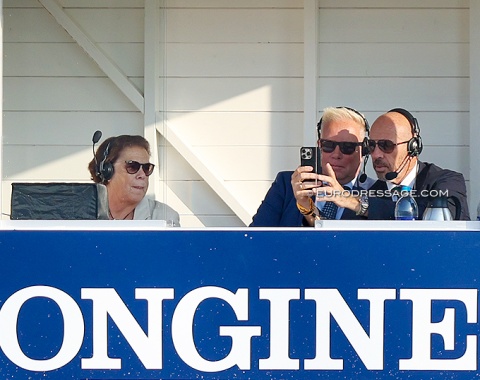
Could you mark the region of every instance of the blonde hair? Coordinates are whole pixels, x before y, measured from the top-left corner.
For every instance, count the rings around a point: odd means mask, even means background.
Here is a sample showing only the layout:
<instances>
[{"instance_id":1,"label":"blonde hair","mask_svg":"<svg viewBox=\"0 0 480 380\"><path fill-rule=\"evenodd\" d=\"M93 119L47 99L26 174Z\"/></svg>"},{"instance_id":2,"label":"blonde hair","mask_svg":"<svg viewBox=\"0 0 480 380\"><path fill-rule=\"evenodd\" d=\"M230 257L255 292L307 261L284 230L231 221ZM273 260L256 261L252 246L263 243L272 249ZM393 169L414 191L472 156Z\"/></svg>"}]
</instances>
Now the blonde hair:
<instances>
[{"instance_id":1,"label":"blonde hair","mask_svg":"<svg viewBox=\"0 0 480 380\"><path fill-rule=\"evenodd\" d=\"M320 138L322 126L329 123L333 121L349 119L351 120L360 126L362 126L360 135L362 140L367 135L368 121L366 125L366 119L363 115L345 107L328 107L323 110L323 114L321 119L317 126L318 138Z\"/></svg>"}]
</instances>

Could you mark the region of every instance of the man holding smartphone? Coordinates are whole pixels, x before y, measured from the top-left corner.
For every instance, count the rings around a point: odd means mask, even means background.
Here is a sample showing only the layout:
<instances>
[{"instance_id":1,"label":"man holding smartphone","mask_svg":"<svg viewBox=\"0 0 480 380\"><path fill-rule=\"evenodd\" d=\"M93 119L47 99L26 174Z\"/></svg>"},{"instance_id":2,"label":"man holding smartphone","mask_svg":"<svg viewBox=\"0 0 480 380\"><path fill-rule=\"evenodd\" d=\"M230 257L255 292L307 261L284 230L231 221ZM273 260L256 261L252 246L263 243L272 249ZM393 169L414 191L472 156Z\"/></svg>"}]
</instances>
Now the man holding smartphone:
<instances>
[{"instance_id":1,"label":"man holding smartphone","mask_svg":"<svg viewBox=\"0 0 480 380\"><path fill-rule=\"evenodd\" d=\"M273 226L284 227L313 226L316 218L347 219L363 218L362 211L366 209L366 205L362 204L365 200L351 195L345 188L360 190L369 188L375 181L360 173L368 151L368 142L367 138L369 126L364 116L354 109L346 107L331 107L324 109L322 117L317 125L318 142L321 152L321 174L315 173L313 165L300 166L293 172L279 172L276 178L259 208L250 226ZM317 190L321 190L321 195L317 197Z\"/></svg>"}]
</instances>

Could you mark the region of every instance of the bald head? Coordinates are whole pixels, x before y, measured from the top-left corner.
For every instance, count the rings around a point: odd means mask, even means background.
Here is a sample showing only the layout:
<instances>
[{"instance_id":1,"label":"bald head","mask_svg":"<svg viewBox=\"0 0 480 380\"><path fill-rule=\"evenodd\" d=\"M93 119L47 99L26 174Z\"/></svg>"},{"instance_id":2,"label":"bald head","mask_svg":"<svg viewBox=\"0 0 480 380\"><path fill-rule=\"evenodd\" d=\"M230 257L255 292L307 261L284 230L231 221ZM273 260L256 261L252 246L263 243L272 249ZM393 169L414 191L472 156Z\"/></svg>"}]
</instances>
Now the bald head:
<instances>
[{"instance_id":1,"label":"bald head","mask_svg":"<svg viewBox=\"0 0 480 380\"><path fill-rule=\"evenodd\" d=\"M389 140L395 144L393 151L389 153L381 150L377 145L371 153L372 161L373 166L379 178L385 180L385 175L390 172L397 172L398 176L392 182L399 184L407 175L417 162L417 158L409 156L407 146L409 140L413 137L412 127L408 119L400 113L396 112L387 112L376 119L371 128L370 135L370 139L376 142L380 140Z\"/></svg>"},{"instance_id":2,"label":"bald head","mask_svg":"<svg viewBox=\"0 0 480 380\"><path fill-rule=\"evenodd\" d=\"M413 136L412 132L412 128L408 119L403 115L399 113L395 112L389 112L380 116L373 124L371 130L370 137L375 140L378 139L387 139L387 138L395 142L403 141L411 139ZM393 139L394 136L397 139ZM377 136L381 136L380 138Z\"/></svg>"}]
</instances>

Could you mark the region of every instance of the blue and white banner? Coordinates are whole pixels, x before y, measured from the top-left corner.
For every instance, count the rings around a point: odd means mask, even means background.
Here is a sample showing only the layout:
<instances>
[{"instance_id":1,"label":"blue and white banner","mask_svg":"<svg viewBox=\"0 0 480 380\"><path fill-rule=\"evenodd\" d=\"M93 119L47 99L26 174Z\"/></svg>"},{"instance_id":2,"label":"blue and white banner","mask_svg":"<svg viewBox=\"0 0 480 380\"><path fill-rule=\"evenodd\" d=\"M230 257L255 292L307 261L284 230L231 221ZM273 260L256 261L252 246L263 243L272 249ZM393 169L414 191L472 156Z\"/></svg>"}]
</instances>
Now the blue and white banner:
<instances>
[{"instance_id":1,"label":"blue and white banner","mask_svg":"<svg viewBox=\"0 0 480 380\"><path fill-rule=\"evenodd\" d=\"M318 379L441 378L470 379L478 374L478 290L480 279L480 235L478 231L361 231L277 230L196 230L166 229L162 231L52 231L0 230L0 379Z\"/></svg>"}]
</instances>

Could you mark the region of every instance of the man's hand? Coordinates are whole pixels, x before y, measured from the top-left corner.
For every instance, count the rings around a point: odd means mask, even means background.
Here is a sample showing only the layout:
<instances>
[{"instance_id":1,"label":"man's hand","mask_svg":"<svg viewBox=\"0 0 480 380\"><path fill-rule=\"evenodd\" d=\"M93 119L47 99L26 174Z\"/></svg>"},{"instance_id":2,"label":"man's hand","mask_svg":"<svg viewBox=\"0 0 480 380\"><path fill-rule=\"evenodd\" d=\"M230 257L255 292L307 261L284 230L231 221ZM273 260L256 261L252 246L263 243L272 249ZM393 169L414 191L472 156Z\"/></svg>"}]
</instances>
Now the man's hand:
<instances>
[{"instance_id":1,"label":"man's hand","mask_svg":"<svg viewBox=\"0 0 480 380\"><path fill-rule=\"evenodd\" d=\"M344 189L342 185L337 181L335 173L333 169L328 162L325 166L326 175L318 175L319 180L323 182L323 186L319 187L317 190L317 201L331 201L335 203L338 207L348 208L356 212L359 209L360 205L358 198L352 196L350 192Z\"/></svg>"},{"instance_id":2,"label":"man's hand","mask_svg":"<svg viewBox=\"0 0 480 380\"><path fill-rule=\"evenodd\" d=\"M292 175L291 180L292 190L298 204L307 209L310 208L310 197L316 194L316 190L315 190L318 186L318 181L319 175L313 172L314 167L310 166L299 166Z\"/></svg>"}]
</instances>

